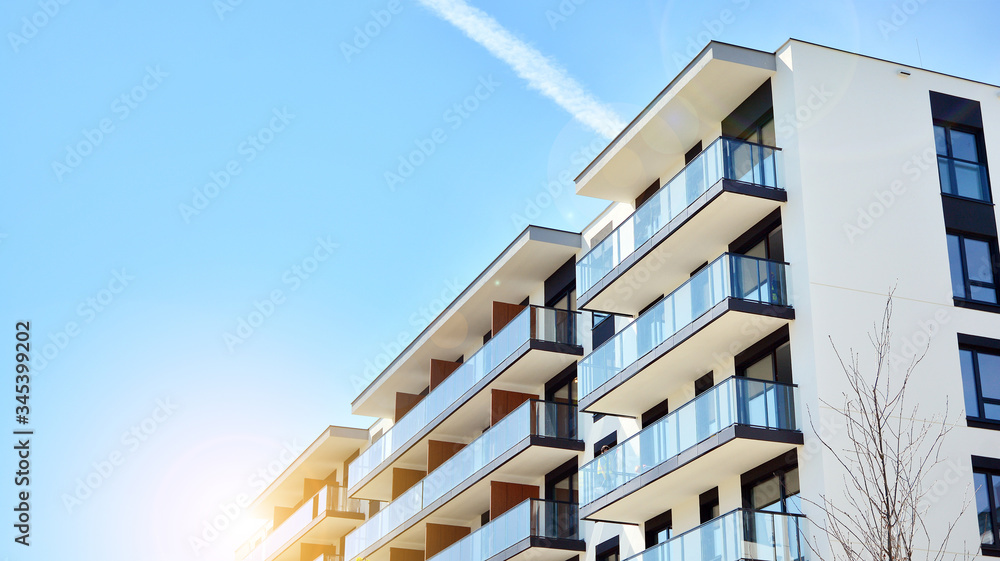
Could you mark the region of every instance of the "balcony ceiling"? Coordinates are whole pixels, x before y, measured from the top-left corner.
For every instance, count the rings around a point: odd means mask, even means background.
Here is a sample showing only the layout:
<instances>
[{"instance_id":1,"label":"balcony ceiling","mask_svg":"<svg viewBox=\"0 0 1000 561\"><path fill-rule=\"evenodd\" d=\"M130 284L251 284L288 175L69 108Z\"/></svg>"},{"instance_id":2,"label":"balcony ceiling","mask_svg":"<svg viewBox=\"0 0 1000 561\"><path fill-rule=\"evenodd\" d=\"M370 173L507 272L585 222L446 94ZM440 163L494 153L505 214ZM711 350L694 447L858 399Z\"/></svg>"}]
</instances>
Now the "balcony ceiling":
<instances>
[{"instance_id":1,"label":"balcony ceiling","mask_svg":"<svg viewBox=\"0 0 1000 561\"><path fill-rule=\"evenodd\" d=\"M608 200L630 203L655 180L669 168L678 169L683 163L683 155L700 140L718 135L721 121L771 76L775 74L776 67L774 54L716 42L711 42L653 101L577 178L577 194Z\"/></svg>"},{"instance_id":2,"label":"balcony ceiling","mask_svg":"<svg viewBox=\"0 0 1000 561\"><path fill-rule=\"evenodd\" d=\"M481 346L483 336L491 327L492 301L519 304L530 292L535 292L556 269L576 255L581 245L579 234L533 226L529 226L517 239L416 338L352 403L352 413L359 415L386 418L393 418L396 391L417 394L428 386L430 359L456 360L469 345Z\"/></svg>"},{"instance_id":3,"label":"balcony ceiling","mask_svg":"<svg viewBox=\"0 0 1000 561\"><path fill-rule=\"evenodd\" d=\"M274 506L292 507L303 499L303 480L307 478L314 479L325 479L333 470L342 469L344 460L367 443L368 431L364 429L330 426L264 490L251 505L251 511L258 516L267 517L272 516ZM343 479L343 473L337 476Z\"/></svg>"}]
</instances>

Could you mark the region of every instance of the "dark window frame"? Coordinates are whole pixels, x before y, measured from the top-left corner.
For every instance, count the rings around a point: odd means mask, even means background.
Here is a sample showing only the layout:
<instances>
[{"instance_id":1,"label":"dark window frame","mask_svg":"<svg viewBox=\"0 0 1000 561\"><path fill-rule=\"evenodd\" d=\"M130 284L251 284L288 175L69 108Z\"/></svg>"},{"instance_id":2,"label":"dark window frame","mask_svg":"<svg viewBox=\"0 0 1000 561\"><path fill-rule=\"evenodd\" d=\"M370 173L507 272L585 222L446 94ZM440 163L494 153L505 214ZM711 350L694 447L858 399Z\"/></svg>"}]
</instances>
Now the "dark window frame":
<instances>
[{"instance_id":1,"label":"dark window frame","mask_svg":"<svg viewBox=\"0 0 1000 561\"><path fill-rule=\"evenodd\" d=\"M1000 249L998 245L997 238L988 236L975 235L949 229L946 233L946 238L954 236L960 240L958 244L960 265L962 271L964 296L955 296L953 287L953 297L957 303L958 301L979 305L994 306L1000 311L1000 285L997 281L998 275L998 264L1000 264ZM966 239L983 242L988 245L991 262L991 268L994 279L992 285L981 281L972 281L970 276L965 244ZM971 297L973 285L979 288L993 288L995 302L990 302L986 300L978 300ZM951 276L951 264L952 256L949 248L949 276Z\"/></svg>"},{"instance_id":2,"label":"dark window frame","mask_svg":"<svg viewBox=\"0 0 1000 561\"><path fill-rule=\"evenodd\" d=\"M967 423L978 428L988 428L1000 431L1000 418L990 418L985 415L985 404L1000 406L1000 399L984 397L983 392L978 358L979 354L987 354L1000 358L1000 349L994 346L978 345L962 339L961 334L959 346L960 356L964 350L972 353L972 365L973 369L972 376L975 385L973 389L977 405L977 409L974 413L967 410ZM963 392L969 389L963 386ZM963 385L964 383L964 373L963 371Z\"/></svg>"},{"instance_id":3,"label":"dark window frame","mask_svg":"<svg viewBox=\"0 0 1000 561\"><path fill-rule=\"evenodd\" d=\"M951 122L939 119L933 119L933 127L942 127L945 131L946 148L948 155L937 154L936 137L935 141L935 147L936 163L942 158L948 161L949 183L957 191L957 175L955 161L975 165L981 169L981 179L985 185L985 199L977 198L944 191L944 182L940 181L940 165L938 165L939 179L942 195L989 204L993 203L991 184L986 156L985 136L982 128ZM952 130L975 136L977 156L978 161L972 161L954 156L951 135Z\"/></svg>"},{"instance_id":4,"label":"dark window frame","mask_svg":"<svg viewBox=\"0 0 1000 561\"><path fill-rule=\"evenodd\" d=\"M993 532L994 544L980 544L983 555L989 556L1000 557L1000 504L998 504L991 487L987 495L990 510L993 515L992 528ZM987 486L990 482L990 478L995 478L1000 481L1000 460L972 456L972 462L973 474L983 474L987 476ZM976 507L978 511L978 503Z\"/></svg>"}]
</instances>

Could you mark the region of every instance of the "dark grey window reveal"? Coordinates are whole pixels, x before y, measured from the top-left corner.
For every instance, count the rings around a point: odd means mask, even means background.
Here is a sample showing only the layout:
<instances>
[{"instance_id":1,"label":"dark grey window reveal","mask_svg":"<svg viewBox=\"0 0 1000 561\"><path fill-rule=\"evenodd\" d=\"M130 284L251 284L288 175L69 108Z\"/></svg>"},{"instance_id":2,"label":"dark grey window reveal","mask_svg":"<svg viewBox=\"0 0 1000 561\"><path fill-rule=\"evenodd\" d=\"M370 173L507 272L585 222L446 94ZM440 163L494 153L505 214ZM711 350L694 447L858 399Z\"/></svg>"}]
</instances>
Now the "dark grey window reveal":
<instances>
[{"instance_id":1,"label":"dark grey window reveal","mask_svg":"<svg viewBox=\"0 0 1000 561\"><path fill-rule=\"evenodd\" d=\"M951 195L989 202L991 198L987 168L983 162L983 145L979 132L972 129L963 130L952 125L939 124L934 126L934 131L940 181L942 192Z\"/></svg>"},{"instance_id":2,"label":"dark grey window reveal","mask_svg":"<svg viewBox=\"0 0 1000 561\"><path fill-rule=\"evenodd\" d=\"M975 469L974 474L974 480L977 516L981 539L981 543L984 553L989 552L995 554L1000 548L1000 472Z\"/></svg>"},{"instance_id":3,"label":"dark grey window reveal","mask_svg":"<svg viewBox=\"0 0 1000 561\"><path fill-rule=\"evenodd\" d=\"M962 376L967 416L971 418L1000 422L1000 355L970 348L960 348Z\"/></svg>"},{"instance_id":4,"label":"dark grey window reveal","mask_svg":"<svg viewBox=\"0 0 1000 561\"><path fill-rule=\"evenodd\" d=\"M954 298L997 304L996 270L996 239L980 239L958 234L948 234L947 239Z\"/></svg>"}]
</instances>

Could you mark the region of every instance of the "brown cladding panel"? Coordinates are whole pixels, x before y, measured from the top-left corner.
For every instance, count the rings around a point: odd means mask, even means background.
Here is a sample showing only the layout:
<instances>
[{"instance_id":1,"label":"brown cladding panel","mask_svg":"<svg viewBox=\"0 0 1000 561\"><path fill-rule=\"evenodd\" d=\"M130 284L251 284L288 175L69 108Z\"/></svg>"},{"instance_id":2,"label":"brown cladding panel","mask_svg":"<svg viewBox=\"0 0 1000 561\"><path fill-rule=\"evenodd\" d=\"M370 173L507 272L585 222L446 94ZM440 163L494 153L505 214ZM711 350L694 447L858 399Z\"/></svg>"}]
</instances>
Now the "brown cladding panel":
<instances>
[{"instance_id":1,"label":"brown cladding panel","mask_svg":"<svg viewBox=\"0 0 1000 561\"><path fill-rule=\"evenodd\" d=\"M490 489L490 518L495 519L502 514L527 499L531 498L538 499L540 490L538 486L527 485L497 481L492 481Z\"/></svg>"},{"instance_id":2,"label":"brown cladding panel","mask_svg":"<svg viewBox=\"0 0 1000 561\"><path fill-rule=\"evenodd\" d=\"M428 440L428 449L427 472L429 473L453 456L465 446L466 444L441 441Z\"/></svg>"},{"instance_id":3,"label":"brown cladding panel","mask_svg":"<svg viewBox=\"0 0 1000 561\"><path fill-rule=\"evenodd\" d=\"M490 426L494 425L519 406L530 399L537 399L538 395L532 394L522 393L493 389L491 396L491 413Z\"/></svg>"},{"instance_id":4,"label":"brown cladding panel","mask_svg":"<svg viewBox=\"0 0 1000 561\"><path fill-rule=\"evenodd\" d=\"M389 561L425 561L425 556L423 551L398 548L390 548L389 555Z\"/></svg>"},{"instance_id":5,"label":"brown cladding panel","mask_svg":"<svg viewBox=\"0 0 1000 561\"><path fill-rule=\"evenodd\" d=\"M494 336L505 326L519 314L526 306L515 304L511 304L493 301L492 326L492 333Z\"/></svg>"},{"instance_id":6,"label":"brown cladding panel","mask_svg":"<svg viewBox=\"0 0 1000 561\"><path fill-rule=\"evenodd\" d=\"M322 480L305 478L303 482L303 498L308 498L314 495L328 483Z\"/></svg>"},{"instance_id":7,"label":"brown cladding panel","mask_svg":"<svg viewBox=\"0 0 1000 561\"><path fill-rule=\"evenodd\" d=\"M335 553L335 547L332 545L309 544L303 543L300 550L300 559L309 559L314 560L322 554L333 556Z\"/></svg>"},{"instance_id":8,"label":"brown cladding panel","mask_svg":"<svg viewBox=\"0 0 1000 561\"><path fill-rule=\"evenodd\" d=\"M394 422L398 422L406 413L422 400L424 396L421 395L398 392L396 394L395 411Z\"/></svg>"},{"instance_id":9,"label":"brown cladding panel","mask_svg":"<svg viewBox=\"0 0 1000 561\"><path fill-rule=\"evenodd\" d=\"M426 476L426 472L419 470L415 470L400 468L393 468L392 475L392 488L391 490L392 500L394 500L414 485L420 482Z\"/></svg>"},{"instance_id":10,"label":"brown cladding panel","mask_svg":"<svg viewBox=\"0 0 1000 561\"><path fill-rule=\"evenodd\" d=\"M295 510L294 508L286 507L274 507L273 514L273 526L276 527L285 521Z\"/></svg>"},{"instance_id":11,"label":"brown cladding panel","mask_svg":"<svg viewBox=\"0 0 1000 561\"><path fill-rule=\"evenodd\" d=\"M425 549L426 557L430 558L471 533L471 528L462 526L457 526L428 523L426 527Z\"/></svg>"},{"instance_id":12,"label":"brown cladding panel","mask_svg":"<svg viewBox=\"0 0 1000 561\"><path fill-rule=\"evenodd\" d=\"M452 373L461 365L461 363L435 359L430 359L430 378L429 389L432 391Z\"/></svg>"}]
</instances>

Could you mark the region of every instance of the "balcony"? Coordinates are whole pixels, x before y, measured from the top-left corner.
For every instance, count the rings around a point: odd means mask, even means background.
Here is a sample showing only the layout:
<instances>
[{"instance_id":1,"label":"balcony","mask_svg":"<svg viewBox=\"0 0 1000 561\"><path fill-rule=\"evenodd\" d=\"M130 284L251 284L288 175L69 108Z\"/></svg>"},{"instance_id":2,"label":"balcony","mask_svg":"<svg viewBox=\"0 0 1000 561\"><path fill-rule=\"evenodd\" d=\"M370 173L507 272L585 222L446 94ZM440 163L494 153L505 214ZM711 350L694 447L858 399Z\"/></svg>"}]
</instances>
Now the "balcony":
<instances>
[{"instance_id":1,"label":"balcony","mask_svg":"<svg viewBox=\"0 0 1000 561\"><path fill-rule=\"evenodd\" d=\"M286 519L266 533L262 538L246 544L237 550L236 559L244 561L296 561L300 558L298 549L291 546L296 543L304 543L324 545L338 545L341 537L364 521L367 503L349 498L345 487L333 486L326 486L313 496L307 499Z\"/></svg>"},{"instance_id":2,"label":"balcony","mask_svg":"<svg viewBox=\"0 0 1000 561\"><path fill-rule=\"evenodd\" d=\"M347 536L345 548L349 559L360 557L379 559L378 550L388 543L422 544L423 525L434 520L448 521L470 519L489 509L489 477L511 476L522 479L542 476L583 451L583 443L577 440L577 408L572 405L529 400L510 413L373 516L355 531Z\"/></svg>"},{"instance_id":3,"label":"balcony","mask_svg":"<svg viewBox=\"0 0 1000 561\"><path fill-rule=\"evenodd\" d=\"M717 251L775 210L786 198L786 192L777 186L776 148L729 138L719 138L686 166L577 263L578 303L580 307L633 313L655 296L655 287L641 280L655 271L657 276L675 284L696 266L707 252ZM630 290L607 290L620 280Z\"/></svg>"},{"instance_id":4,"label":"balcony","mask_svg":"<svg viewBox=\"0 0 1000 561\"><path fill-rule=\"evenodd\" d=\"M486 561L494 558L507 560L528 559L542 561L562 561L575 552L585 552L585 544L579 536L579 521L577 504L527 499L429 559L435 561Z\"/></svg>"},{"instance_id":5,"label":"balcony","mask_svg":"<svg viewBox=\"0 0 1000 561\"><path fill-rule=\"evenodd\" d=\"M804 442L797 419L795 386L733 376L722 382L583 466L580 470L582 513L588 519L641 523L662 511L664 507L691 490L712 487L711 482L738 475Z\"/></svg>"},{"instance_id":6,"label":"balcony","mask_svg":"<svg viewBox=\"0 0 1000 561\"><path fill-rule=\"evenodd\" d=\"M805 529L806 519L800 515L738 509L719 517L626 559L626 561L700 561L704 560L733 561L753 560L758 561L803 561L808 559L810 550L806 540Z\"/></svg>"},{"instance_id":7,"label":"balcony","mask_svg":"<svg viewBox=\"0 0 1000 561\"><path fill-rule=\"evenodd\" d=\"M580 408L586 412L614 413L636 417L660 401L673 389L725 364L725 359L742 351L793 318L794 314L789 302L785 263L726 253L707 266L579 362Z\"/></svg>"},{"instance_id":8,"label":"balcony","mask_svg":"<svg viewBox=\"0 0 1000 561\"><path fill-rule=\"evenodd\" d=\"M365 488L392 464L423 438L435 434L465 435L464 423L468 420L453 414L462 406L483 407L488 397L477 396L503 373L505 382L514 386L536 384L547 371L554 374L574 362L583 352L576 312L529 306L522 311L401 418L384 434L350 464L348 486L352 495L378 499L383 498L388 487L387 475L376 482L374 491Z\"/></svg>"}]
</instances>

